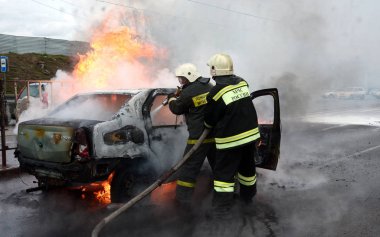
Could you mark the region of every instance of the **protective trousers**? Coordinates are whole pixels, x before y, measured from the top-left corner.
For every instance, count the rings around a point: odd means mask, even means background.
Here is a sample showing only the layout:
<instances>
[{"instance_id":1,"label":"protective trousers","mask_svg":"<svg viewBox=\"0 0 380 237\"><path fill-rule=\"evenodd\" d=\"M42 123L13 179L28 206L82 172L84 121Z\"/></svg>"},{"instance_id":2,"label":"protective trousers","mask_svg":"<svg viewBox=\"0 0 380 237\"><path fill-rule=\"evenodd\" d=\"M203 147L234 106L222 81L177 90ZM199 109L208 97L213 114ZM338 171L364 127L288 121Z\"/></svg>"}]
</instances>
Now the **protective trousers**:
<instances>
[{"instance_id":1,"label":"protective trousers","mask_svg":"<svg viewBox=\"0 0 380 237\"><path fill-rule=\"evenodd\" d=\"M256 193L256 172L254 156L255 154L255 143L251 143L244 146L240 146L236 148L225 150L216 149L216 154L214 170L214 195L212 204L213 206L213 211L215 215L221 217L224 215L229 213L234 203L234 194L235 178L237 179L240 185L240 198L246 202L250 202Z\"/></svg>"},{"instance_id":2,"label":"protective trousers","mask_svg":"<svg viewBox=\"0 0 380 237\"><path fill-rule=\"evenodd\" d=\"M209 163L212 169L214 163L215 157L215 143L211 142L207 142L209 143L204 143L200 145L200 146L191 156L178 172L177 186L176 191L176 198L181 204L190 205L191 203L197 177L200 171L206 157L207 156ZM185 154L192 148L193 144L188 144L185 149L184 154Z\"/></svg>"}]
</instances>

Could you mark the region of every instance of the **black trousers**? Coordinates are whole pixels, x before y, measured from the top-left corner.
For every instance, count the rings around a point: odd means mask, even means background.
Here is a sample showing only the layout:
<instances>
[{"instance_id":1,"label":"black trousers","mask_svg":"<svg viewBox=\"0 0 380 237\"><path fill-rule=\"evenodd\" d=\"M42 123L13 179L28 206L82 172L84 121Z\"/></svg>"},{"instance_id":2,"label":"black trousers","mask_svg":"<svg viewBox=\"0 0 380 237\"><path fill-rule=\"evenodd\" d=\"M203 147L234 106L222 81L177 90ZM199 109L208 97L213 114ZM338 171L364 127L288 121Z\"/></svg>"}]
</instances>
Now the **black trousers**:
<instances>
[{"instance_id":1,"label":"black trousers","mask_svg":"<svg viewBox=\"0 0 380 237\"><path fill-rule=\"evenodd\" d=\"M214 169L214 188L213 207L218 209L219 208L226 211L233 205L235 179L237 178L240 184L240 198L246 202L250 202L257 191L256 186L256 169L254 156L255 154L255 142L235 148L229 149L216 150L215 164ZM224 185L228 188L219 188Z\"/></svg>"},{"instance_id":2,"label":"black trousers","mask_svg":"<svg viewBox=\"0 0 380 237\"><path fill-rule=\"evenodd\" d=\"M183 166L179 169L178 174L176 193L176 198L179 202L186 203L190 203L191 201L195 186L196 179L199 174L206 157L207 157L209 163L212 169L214 164L215 156L215 143L203 143L191 156ZM185 149L184 156L193 146L193 144L188 144Z\"/></svg>"}]
</instances>

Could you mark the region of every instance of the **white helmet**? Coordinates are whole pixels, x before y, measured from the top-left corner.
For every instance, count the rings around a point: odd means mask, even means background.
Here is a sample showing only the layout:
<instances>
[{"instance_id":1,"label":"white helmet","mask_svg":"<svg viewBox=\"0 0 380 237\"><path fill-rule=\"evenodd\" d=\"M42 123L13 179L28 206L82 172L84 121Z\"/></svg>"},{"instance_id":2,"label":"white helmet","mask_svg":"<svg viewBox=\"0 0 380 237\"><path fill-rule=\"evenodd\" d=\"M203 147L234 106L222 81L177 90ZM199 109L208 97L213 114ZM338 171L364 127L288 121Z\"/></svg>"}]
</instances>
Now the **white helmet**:
<instances>
[{"instance_id":1,"label":"white helmet","mask_svg":"<svg viewBox=\"0 0 380 237\"><path fill-rule=\"evenodd\" d=\"M207 64L210 68L210 72L211 76L217 76L232 75L233 73L233 63L231 58L229 55L221 53L213 55L210 59L209 59Z\"/></svg>"},{"instance_id":2,"label":"white helmet","mask_svg":"<svg viewBox=\"0 0 380 237\"><path fill-rule=\"evenodd\" d=\"M175 71L175 76L178 77L185 77L189 82L193 82L201 76L199 72L197 70L196 66L190 63L179 65Z\"/></svg>"}]
</instances>

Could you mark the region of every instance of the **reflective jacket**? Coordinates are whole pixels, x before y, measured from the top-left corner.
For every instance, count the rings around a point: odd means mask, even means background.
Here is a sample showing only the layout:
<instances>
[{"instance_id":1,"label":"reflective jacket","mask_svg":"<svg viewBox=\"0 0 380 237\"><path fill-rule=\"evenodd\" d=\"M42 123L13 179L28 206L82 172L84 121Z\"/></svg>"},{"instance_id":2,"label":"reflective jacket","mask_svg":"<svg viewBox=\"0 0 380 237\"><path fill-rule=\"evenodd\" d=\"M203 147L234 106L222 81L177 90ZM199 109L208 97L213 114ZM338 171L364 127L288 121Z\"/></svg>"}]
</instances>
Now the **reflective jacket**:
<instances>
[{"instance_id":1,"label":"reflective jacket","mask_svg":"<svg viewBox=\"0 0 380 237\"><path fill-rule=\"evenodd\" d=\"M222 76L214 77L216 84L207 96L208 103L206 107L205 118L205 126L209 128L214 128L216 148L219 149L225 149L238 147L247 144L251 143L261 137L258 129L257 114L250 96L249 88L247 82L241 78L234 75Z\"/></svg>"},{"instance_id":2,"label":"reflective jacket","mask_svg":"<svg viewBox=\"0 0 380 237\"><path fill-rule=\"evenodd\" d=\"M180 95L177 99L169 99L169 107L172 113L179 115L184 114L189 133L189 144L195 144L196 140L200 137L204 128L204 110L207 103L206 97L213 85L209 83L210 79L201 77L195 81L184 86Z\"/></svg>"}]
</instances>

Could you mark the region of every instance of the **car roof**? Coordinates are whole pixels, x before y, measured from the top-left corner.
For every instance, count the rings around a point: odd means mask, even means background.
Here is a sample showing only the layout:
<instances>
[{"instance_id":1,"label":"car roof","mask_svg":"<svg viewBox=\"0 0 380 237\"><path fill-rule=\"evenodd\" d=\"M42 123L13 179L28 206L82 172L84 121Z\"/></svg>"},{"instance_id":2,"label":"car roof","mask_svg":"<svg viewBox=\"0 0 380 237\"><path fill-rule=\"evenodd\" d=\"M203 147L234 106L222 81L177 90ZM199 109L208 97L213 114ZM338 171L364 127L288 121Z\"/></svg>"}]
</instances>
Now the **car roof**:
<instances>
[{"instance_id":1,"label":"car roof","mask_svg":"<svg viewBox=\"0 0 380 237\"><path fill-rule=\"evenodd\" d=\"M131 94L135 94L142 91L144 89L136 89L130 90L132 89L127 90L123 90L122 89L118 90L101 90L85 92L77 93L77 95L85 95L102 94L127 94L125 93Z\"/></svg>"},{"instance_id":2,"label":"car roof","mask_svg":"<svg viewBox=\"0 0 380 237\"><path fill-rule=\"evenodd\" d=\"M42 82L40 83L29 83L29 86L38 86L39 84L44 85L46 85L50 83Z\"/></svg>"},{"instance_id":3,"label":"car roof","mask_svg":"<svg viewBox=\"0 0 380 237\"><path fill-rule=\"evenodd\" d=\"M84 95L103 94L123 94L127 93L132 94L136 94L142 91L147 91L156 90L160 91L167 90L172 90L175 88L142 88L138 89L126 89L108 90L98 90L86 92L77 93L77 95Z\"/></svg>"}]
</instances>

